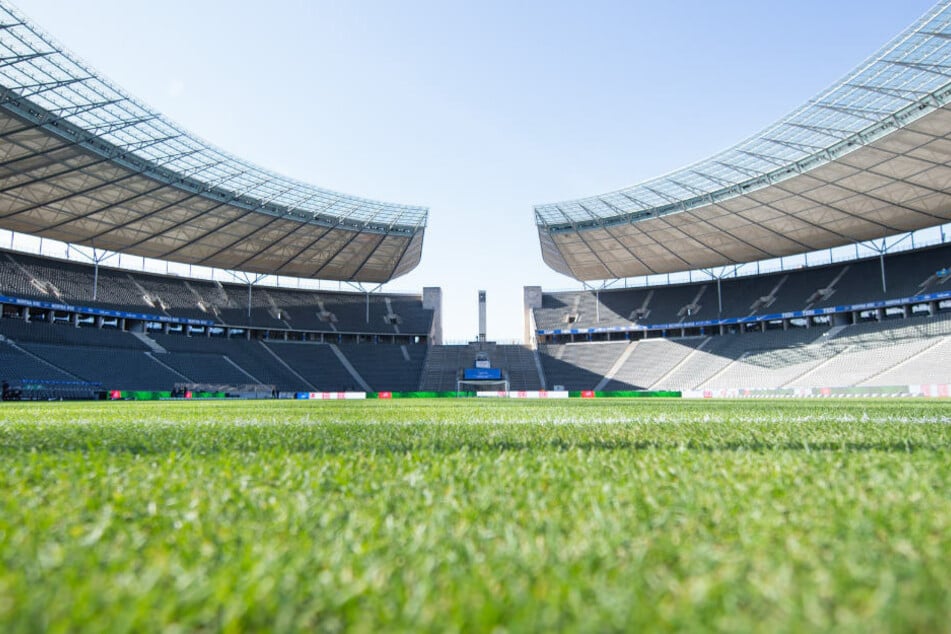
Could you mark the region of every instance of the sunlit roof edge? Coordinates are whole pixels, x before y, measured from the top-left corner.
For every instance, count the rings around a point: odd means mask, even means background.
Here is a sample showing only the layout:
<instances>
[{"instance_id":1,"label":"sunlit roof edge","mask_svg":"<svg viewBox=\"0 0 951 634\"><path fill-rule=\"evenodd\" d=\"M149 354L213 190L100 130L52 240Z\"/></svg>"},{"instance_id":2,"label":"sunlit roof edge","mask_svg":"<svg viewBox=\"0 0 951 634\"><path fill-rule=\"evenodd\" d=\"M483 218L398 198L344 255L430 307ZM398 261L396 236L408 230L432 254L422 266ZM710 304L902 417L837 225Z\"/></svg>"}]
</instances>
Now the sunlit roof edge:
<instances>
[{"instance_id":1,"label":"sunlit roof edge","mask_svg":"<svg viewBox=\"0 0 951 634\"><path fill-rule=\"evenodd\" d=\"M537 226L547 230L572 229L640 220L738 196L796 175L833 159L829 152L835 150L840 155L882 136L946 104L951 93L951 0L938 4L843 78L776 123L733 146L708 158L632 186L597 195L534 206ZM785 146L782 157L764 153L763 147Z\"/></svg>"},{"instance_id":2,"label":"sunlit roof edge","mask_svg":"<svg viewBox=\"0 0 951 634\"><path fill-rule=\"evenodd\" d=\"M105 124L111 119L127 140L139 138L148 151L132 149L126 153L153 164L156 170L174 173L179 165L190 167L179 174L183 179L200 182L211 190L219 188L216 182L239 181L243 188L235 190L235 204L257 208L263 212L308 215L310 220L325 217L344 219L349 222L398 230L418 230L424 228L428 219L428 207L391 203L345 194L280 175L230 154L185 129L126 93L92 69L4 1L0 0L0 45L4 50L0 79L5 88L61 122L82 129L86 120L75 115L96 116ZM27 85L11 81L17 77L38 79L37 84ZM347 214L339 215L329 211L337 205L347 206ZM92 129L85 129L106 144L112 140ZM203 180L202 172L215 174L213 179ZM40 78L50 78L46 84Z\"/></svg>"}]
</instances>

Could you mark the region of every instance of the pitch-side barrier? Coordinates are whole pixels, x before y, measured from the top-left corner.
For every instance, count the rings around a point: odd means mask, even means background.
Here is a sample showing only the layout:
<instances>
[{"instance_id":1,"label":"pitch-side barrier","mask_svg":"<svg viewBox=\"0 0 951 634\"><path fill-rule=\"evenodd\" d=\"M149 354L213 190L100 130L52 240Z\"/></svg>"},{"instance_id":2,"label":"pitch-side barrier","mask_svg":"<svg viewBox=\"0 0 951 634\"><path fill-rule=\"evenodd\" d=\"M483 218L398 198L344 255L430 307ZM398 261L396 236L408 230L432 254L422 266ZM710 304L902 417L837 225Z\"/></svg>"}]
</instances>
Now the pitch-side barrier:
<instances>
[{"instance_id":1,"label":"pitch-side barrier","mask_svg":"<svg viewBox=\"0 0 951 634\"><path fill-rule=\"evenodd\" d=\"M738 388L710 390L664 391L555 391L535 390L531 391L427 392L358 392L354 391L338 392L295 392L279 393L275 397L285 400L314 400L318 401L339 400L380 400L474 398L543 400L621 398L748 399L916 397L951 398L951 384L917 384L895 386L867 387L776 388L772 389ZM112 400L217 400L254 397L220 392L188 392L179 395L166 391L111 391L108 396Z\"/></svg>"},{"instance_id":2,"label":"pitch-side barrier","mask_svg":"<svg viewBox=\"0 0 951 634\"><path fill-rule=\"evenodd\" d=\"M810 388L771 388L767 389L751 388L740 388L705 390L690 390L682 392L682 397L686 399L744 398L763 399L790 398L865 398L888 397L931 397L946 398L951 396L951 386L944 384L914 384L912 385L883 386L822 387Z\"/></svg>"},{"instance_id":3,"label":"pitch-side barrier","mask_svg":"<svg viewBox=\"0 0 951 634\"><path fill-rule=\"evenodd\" d=\"M607 392L588 390L581 391L551 390L511 390L507 391L445 392L388 392L368 393L366 398L375 399L434 398L498 398L521 399L538 399L555 400L573 398L634 397L641 398L661 397L666 398L679 398L682 393L675 391L629 391Z\"/></svg>"}]
</instances>

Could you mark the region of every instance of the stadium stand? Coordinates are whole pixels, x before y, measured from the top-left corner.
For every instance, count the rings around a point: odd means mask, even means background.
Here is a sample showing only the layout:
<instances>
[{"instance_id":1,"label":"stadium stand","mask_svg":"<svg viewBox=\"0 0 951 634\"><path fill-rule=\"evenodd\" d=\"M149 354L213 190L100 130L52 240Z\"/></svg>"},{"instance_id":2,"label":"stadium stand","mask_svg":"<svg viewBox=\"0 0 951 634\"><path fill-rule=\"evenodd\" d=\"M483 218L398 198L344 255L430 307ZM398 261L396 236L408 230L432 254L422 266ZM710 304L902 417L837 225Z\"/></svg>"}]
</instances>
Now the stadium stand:
<instances>
[{"instance_id":1,"label":"stadium stand","mask_svg":"<svg viewBox=\"0 0 951 634\"><path fill-rule=\"evenodd\" d=\"M337 347L355 368L358 373L374 391L414 391L418 388L427 350L425 345L404 345L342 344Z\"/></svg>"},{"instance_id":2,"label":"stadium stand","mask_svg":"<svg viewBox=\"0 0 951 634\"><path fill-rule=\"evenodd\" d=\"M507 374L510 384L510 389L520 391L544 389L539 372L540 365L533 351L529 348L518 345L496 345L490 358L494 367L501 368Z\"/></svg>"},{"instance_id":3,"label":"stadium stand","mask_svg":"<svg viewBox=\"0 0 951 634\"><path fill-rule=\"evenodd\" d=\"M252 329L247 329L247 286L99 267L96 300L92 300L90 265L12 252L0 253L0 294L67 304L67 310L33 310L29 324L15 305L5 305L0 333L17 345L6 344L7 354L35 372L46 368L40 379L97 382L110 389L168 389L176 383L268 385L282 392L356 389L454 391L460 370L473 364L477 346L429 346L421 344L431 325L433 311L423 308L419 296L351 293L260 287L251 288ZM822 385L878 385L903 376L934 381L946 333L936 332L948 305L912 304L853 314L858 323L766 324L753 328L736 325L700 333L677 329L543 336L536 352L527 347L486 344L494 367L502 369L513 390L554 389L712 389ZM721 283L724 312L719 312L715 282L616 290L546 293L532 315L538 329L630 328L632 318L643 324L768 314L883 299L879 258L870 259L726 280ZM886 255L887 300L949 289L951 276L941 273L951 265L951 245ZM84 314L82 305L167 316L171 325L137 332L124 331L121 323ZM212 319L215 336L205 327L178 327L173 321L180 317ZM935 310L935 318L917 317Z\"/></svg>"},{"instance_id":4,"label":"stadium stand","mask_svg":"<svg viewBox=\"0 0 951 634\"><path fill-rule=\"evenodd\" d=\"M315 390L454 391L463 368L471 367L477 352L486 352L513 389L724 389L758 387L884 385L883 381L951 382L943 357L951 337L951 244L914 249L914 232L951 221L951 155L944 148L951 123L951 47L946 32L951 4L937 6L848 76L773 126L715 157L641 184L597 196L534 207L543 260L554 269L585 282L693 271L690 283L545 293L526 301L526 347L494 345L441 346L441 291L428 288L420 295L341 291L391 280L412 270L420 261L428 209L352 197L282 178L209 146L95 75L8 6L0 4L7 19L0 35L10 54L0 71L5 98L0 105L0 152L7 156L0 193L0 228L91 248L98 265L12 251L0 249L0 361L46 384L100 384L109 389L165 390L177 383L269 385L282 392ZM754 262L855 246L864 241L884 256L725 278L728 268L751 270ZM233 283L129 271L107 265L115 253L232 271ZM338 291L277 288L251 283L252 273L338 281ZM893 253L885 248L910 237L911 250ZM75 182L95 183L95 196L77 188ZM50 77L37 91L36 76Z\"/></svg>"},{"instance_id":5,"label":"stadium stand","mask_svg":"<svg viewBox=\"0 0 951 634\"><path fill-rule=\"evenodd\" d=\"M8 378L34 377L52 380L81 380L98 382L109 389L128 390L166 390L176 383L221 384L239 385L256 384L271 386L282 392L325 390L336 391L362 386L345 365L349 363L374 391L399 391L416 389L427 350L427 345L357 344L332 345L316 343L248 340L240 337L231 338L154 333L130 333L112 328L77 327L69 323L54 324L9 318L0 320L1 333ZM345 362L334 351L334 347L344 356Z\"/></svg>"},{"instance_id":6,"label":"stadium stand","mask_svg":"<svg viewBox=\"0 0 951 634\"><path fill-rule=\"evenodd\" d=\"M2 367L2 378L14 385L21 384L24 380L35 379L43 379L61 381L74 381L80 378L64 371L40 357L5 339L4 341L0 341L0 367Z\"/></svg>"},{"instance_id":7,"label":"stadium stand","mask_svg":"<svg viewBox=\"0 0 951 634\"><path fill-rule=\"evenodd\" d=\"M722 387L728 385L732 387L779 387L821 362L836 351L832 349L825 349L822 343L822 333L828 333L829 329L796 329L788 331L769 331L765 333L751 333L745 336L728 335L714 339L704 352L722 358L722 363L710 366L714 371L701 378L687 389ZM820 342L816 347L808 347L816 342Z\"/></svg>"},{"instance_id":8,"label":"stadium stand","mask_svg":"<svg viewBox=\"0 0 951 634\"><path fill-rule=\"evenodd\" d=\"M538 371L539 367L534 352L529 348L518 345L502 345L490 342L458 345L431 346L423 368L419 390L424 391L449 392L457 390L457 382L463 369L473 367L478 353L482 351L487 353L492 367L500 369L503 376L507 379L512 390L538 390L544 387Z\"/></svg>"},{"instance_id":9,"label":"stadium stand","mask_svg":"<svg viewBox=\"0 0 951 634\"><path fill-rule=\"evenodd\" d=\"M343 391L360 389L359 381L348 371L334 351L331 344L269 342L264 344L289 366L297 374L321 391Z\"/></svg>"},{"instance_id":10,"label":"stadium stand","mask_svg":"<svg viewBox=\"0 0 951 634\"><path fill-rule=\"evenodd\" d=\"M720 338L714 343L714 337L707 337L702 339L696 347L686 355L682 361L671 369L667 374L658 379L651 389L670 390L677 390L694 389L708 377L713 376L724 368L732 361L732 356L728 352L722 356L715 351L707 352L706 347L710 344L712 349L717 344L732 344L740 348L744 343L739 338L727 337Z\"/></svg>"},{"instance_id":11,"label":"stadium stand","mask_svg":"<svg viewBox=\"0 0 951 634\"><path fill-rule=\"evenodd\" d=\"M594 387L608 391L616 390L645 389L655 384L663 376L671 371L687 357L702 340L688 339L676 342L663 339L646 339L628 344L627 357L623 353L619 359L624 361L615 373L607 374L604 380Z\"/></svg>"},{"instance_id":12,"label":"stadium stand","mask_svg":"<svg viewBox=\"0 0 951 634\"><path fill-rule=\"evenodd\" d=\"M22 344L24 348L49 363L82 380L99 383L108 389L121 390L142 390L169 389L177 382L181 382L183 377L156 361L146 351L117 348L88 347L71 345L67 346L34 343Z\"/></svg>"},{"instance_id":13,"label":"stadium stand","mask_svg":"<svg viewBox=\"0 0 951 634\"><path fill-rule=\"evenodd\" d=\"M802 387L874 386L925 383L946 383L951 380L951 365L940 363L940 354L951 340L951 314L859 324L829 329L804 329L712 337L709 349L699 350L689 364L653 385L653 389L704 389Z\"/></svg>"},{"instance_id":14,"label":"stadium stand","mask_svg":"<svg viewBox=\"0 0 951 634\"><path fill-rule=\"evenodd\" d=\"M39 376L49 379L98 381L114 390L168 390L176 382L211 384L263 384L284 392L352 388L355 380L336 357L328 356L329 346L275 346L284 336L297 341L316 336L311 332L292 329L292 321L325 333L335 342L345 337L366 339L367 343L345 347L355 358L355 364L385 391L417 387L426 346L409 343L427 340L434 311L422 308L419 296L387 295L279 289L252 287L251 324L258 334L250 340L246 327L248 287L99 267L95 277L90 265L13 252L0 253L0 295L54 302L64 310L31 309L31 321L23 320L18 304L4 305L4 315L11 318L0 320L0 334L23 345L22 352L8 352L19 360L25 355L47 371ZM84 313L83 306L169 317L165 327L171 334L163 334L163 328L125 332L118 321L105 318L111 327L99 327L105 320ZM206 319L223 327L242 326L213 337L202 327L195 336L187 336L189 329L175 324L175 318ZM275 354L274 350L289 351L287 361ZM259 335L277 337L267 343L256 340ZM93 280L97 277L97 299L93 301ZM380 368L374 367L373 356L379 356ZM332 316L332 320L320 320L322 312ZM371 322L366 320L368 303ZM234 331L239 336L224 337Z\"/></svg>"},{"instance_id":15,"label":"stadium stand","mask_svg":"<svg viewBox=\"0 0 951 634\"><path fill-rule=\"evenodd\" d=\"M878 257L784 272L724 279L721 283L723 311L719 310L716 284L711 282L629 289L603 290L598 293L590 290L544 293L541 308L534 309L535 328L542 330L629 327L635 324L667 324L798 311L895 298L905 298L938 290L951 290L951 277L937 275L938 271L951 267L951 244L893 254L885 256L886 292L882 289L880 261Z\"/></svg>"},{"instance_id":16,"label":"stadium stand","mask_svg":"<svg viewBox=\"0 0 951 634\"><path fill-rule=\"evenodd\" d=\"M457 381L460 368L471 366L475 358L475 351L469 349L470 346L446 345L432 347L425 361L419 387L419 391L451 391L457 389Z\"/></svg>"},{"instance_id":17,"label":"stadium stand","mask_svg":"<svg viewBox=\"0 0 951 634\"><path fill-rule=\"evenodd\" d=\"M625 342L610 342L610 343L543 345L539 346L539 353L548 389L553 389L559 385L569 390L592 390L609 371L629 344ZM624 385L624 389L637 389L634 385L628 386Z\"/></svg>"},{"instance_id":18,"label":"stadium stand","mask_svg":"<svg viewBox=\"0 0 951 634\"><path fill-rule=\"evenodd\" d=\"M273 353L262 341L248 341L242 338L204 337L200 336L186 337L176 334L150 334L152 339L171 355L197 353L225 357L246 373L254 377L252 382L273 386L281 392L290 392L315 390L316 386L310 384ZM213 383L202 376L197 376L194 382ZM153 353L156 359L165 360L165 355ZM248 379L243 379L242 383L247 383Z\"/></svg>"},{"instance_id":19,"label":"stadium stand","mask_svg":"<svg viewBox=\"0 0 951 634\"><path fill-rule=\"evenodd\" d=\"M809 372L786 384L790 387L816 385L831 386L884 385L881 376L947 339L951 333L951 316L944 315L934 318L915 318L878 324L860 324L848 327L824 344L830 351L829 358ZM931 375L928 383L948 382L951 378L951 369L939 368Z\"/></svg>"},{"instance_id":20,"label":"stadium stand","mask_svg":"<svg viewBox=\"0 0 951 634\"><path fill-rule=\"evenodd\" d=\"M927 347L908 357L903 361L888 367L876 375L862 382L861 385L879 384L877 385L920 384L939 382L947 378L949 361L951 357L951 336L929 339Z\"/></svg>"},{"instance_id":21,"label":"stadium stand","mask_svg":"<svg viewBox=\"0 0 951 634\"><path fill-rule=\"evenodd\" d=\"M179 352L174 354L156 355L155 360L163 364L180 376L180 381L184 380L190 383L233 385L261 383L257 378L239 366L224 355L188 352Z\"/></svg>"},{"instance_id":22,"label":"stadium stand","mask_svg":"<svg viewBox=\"0 0 951 634\"><path fill-rule=\"evenodd\" d=\"M53 324L41 321L28 322L18 319L2 319L0 323L0 334L21 343L37 343L51 346L78 347L116 348L143 351L147 351L149 347L132 334L114 329L103 329L92 327L74 327L68 324Z\"/></svg>"},{"instance_id":23,"label":"stadium stand","mask_svg":"<svg viewBox=\"0 0 951 634\"><path fill-rule=\"evenodd\" d=\"M740 387L873 386L917 380L945 384L951 377L938 361L945 344L944 324L951 309L951 250L942 227L940 246L915 246L915 230L930 231L951 220L951 155L937 149L947 142L951 96L951 47L946 32L951 4L937 5L848 75L776 123L713 157L647 181L603 194L534 206L543 260L555 270L585 283L585 290L543 293L540 287L525 287L526 336L534 336L549 380L577 389L628 388L727 390ZM628 278L642 278L654 285L611 289ZM825 256L842 259L822 266L807 266L808 256ZM689 279L687 283L656 282L665 273ZM760 265L774 266L778 258L780 271L760 272ZM859 258L861 249L876 256Z\"/></svg>"},{"instance_id":24,"label":"stadium stand","mask_svg":"<svg viewBox=\"0 0 951 634\"><path fill-rule=\"evenodd\" d=\"M796 328L714 336L667 339L644 339L632 342L541 344L539 348L549 386L560 384L571 390L603 389L608 390L651 389L656 390L715 390L737 388L876 386L921 383L945 383L951 381L951 364L942 363L941 353L947 351L951 341L951 311L930 317L911 317L833 327Z\"/></svg>"},{"instance_id":25,"label":"stadium stand","mask_svg":"<svg viewBox=\"0 0 951 634\"><path fill-rule=\"evenodd\" d=\"M127 271L100 266L98 271L97 300L93 300L93 265L6 251L0 251L0 294L67 304L183 318L211 320L223 326L251 327L260 330L361 334L395 337L409 341L428 336L433 318L433 310L423 308L420 296L411 295L318 291L279 289L258 286L252 287L249 323L248 306L248 286Z\"/></svg>"}]
</instances>

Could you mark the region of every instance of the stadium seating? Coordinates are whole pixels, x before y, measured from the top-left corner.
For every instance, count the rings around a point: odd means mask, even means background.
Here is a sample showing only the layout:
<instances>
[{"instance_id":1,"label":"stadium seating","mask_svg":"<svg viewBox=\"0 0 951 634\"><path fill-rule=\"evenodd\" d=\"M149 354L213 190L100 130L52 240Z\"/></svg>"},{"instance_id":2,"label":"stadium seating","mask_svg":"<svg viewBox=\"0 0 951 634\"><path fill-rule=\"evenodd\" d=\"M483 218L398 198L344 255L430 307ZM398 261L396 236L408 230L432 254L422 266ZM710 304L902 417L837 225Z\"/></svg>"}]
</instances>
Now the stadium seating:
<instances>
[{"instance_id":1,"label":"stadium seating","mask_svg":"<svg viewBox=\"0 0 951 634\"><path fill-rule=\"evenodd\" d=\"M671 371L687 357L704 340L693 338L675 341L664 339L647 339L629 344L629 354L620 368L601 389L608 391L616 390L645 389L653 385L662 377Z\"/></svg>"},{"instance_id":2,"label":"stadium seating","mask_svg":"<svg viewBox=\"0 0 951 634\"><path fill-rule=\"evenodd\" d=\"M12 385L20 385L24 380L37 379L44 379L60 381L73 381L79 378L66 372L19 346L15 346L9 342L3 340L0 344L0 379L6 380Z\"/></svg>"},{"instance_id":3,"label":"stadium seating","mask_svg":"<svg viewBox=\"0 0 951 634\"><path fill-rule=\"evenodd\" d=\"M474 367L476 354L481 351L488 352L491 367L501 369L503 377L509 380L510 390L532 390L543 389L534 352L530 349L520 345L499 345L491 342L481 344L431 346L422 372L419 390L443 392L456 390L460 371L465 368ZM490 389L497 389L496 385ZM471 384L467 389L472 389Z\"/></svg>"},{"instance_id":4,"label":"stadium seating","mask_svg":"<svg viewBox=\"0 0 951 634\"><path fill-rule=\"evenodd\" d=\"M903 361L892 365L874 376L859 383L861 385L872 385L924 384L940 382L947 379L949 360L951 356L951 337L930 338L927 346Z\"/></svg>"},{"instance_id":5,"label":"stadium seating","mask_svg":"<svg viewBox=\"0 0 951 634\"><path fill-rule=\"evenodd\" d=\"M269 342L265 345L288 365L291 369L319 391L337 391L356 390L360 389L358 382L341 362L329 344Z\"/></svg>"},{"instance_id":6,"label":"stadium seating","mask_svg":"<svg viewBox=\"0 0 951 634\"><path fill-rule=\"evenodd\" d=\"M132 334L114 329L102 329L91 327L77 327L67 324L52 324L40 321L28 323L18 319L1 319L0 324L0 334L19 342L38 343L66 347L77 347L124 348L134 350L145 351L149 348Z\"/></svg>"},{"instance_id":7,"label":"stadium seating","mask_svg":"<svg viewBox=\"0 0 951 634\"><path fill-rule=\"evenodd\" d=\"M491 360L494 367L501 368L507 374L510 384L510 389L522 391L529 390L538 390L544 387L538 372L538 364L535 354L531 349L518 345L496 345Z\"/></svg>"},{"instance_id":8,"label":"stadium seating","mask_svg":"<svg viewBox=\"0 0 951 634\"><path fill-rule=\"evenodd\" d=\"M372 293L368 297L364 293L281 289L256 286L252 287L249 316L248 285L182 278L115 269L104 265L99 267L95 301L93 300L94 272L91 264L47 258L16 252L0 251L0 294L76 305L183 318L211 320L223 325L269 330L288 330L392 336L427 337L432 323L432 311L423 308L420 296Z\"/></svg>"},{"instance_id":9,"label":"stadium seating","mask_svg":"<svg viewBox=\"0 0 951 634\"><path fill-rule=\"evenodd\" d=\"M460 368L472 366L476 354L466 346L447 346L433 346L426 358L422 373L419 389L423 391L453 391L457 389L457 381Z\"/></svg>"},{"instance_id":10,"label":"stadium seating","mask_svg":"<svg viewBox=\"0 0 951 634\"><path fill-rule=\"evenodd\" d=\"M241 383L258 383L264 385L271 385L283 392L309 391L316 389L273 354L267 346L261 342L242 339L228 339L221 337L186 337L176 334L153 334L149 336L171 355L198 353L226 357L252 378L242 378ZM156 353L157 360L164 360L167 356ZM203 380L194 382L213 382ZM208 377L199 376L202 380Z\"/></svg>"},{"instance_id":11,"label":"stadium seating","mask_svg":"<svg viewBox=\"0 0 951 634\"><path fill-rule=\"evenodd\" d=\"M260 383L252 375L223 355L203 353L190 353L181 352L172 354L160 355L156 359L192 383L234 385L242 385Z\"/></svg>"},{"instance_id":12,"label":"stadium seating","mask_svg":"<svg viewBox=\"0 0 951 634\"><path fill-rule=\"evenodd\" d=\"M551 389L559 385L569 390L585 390L594 389L611 368L629 344L625 342L612 342L608 343L581 343L539 346L539 353L547 384L546 388ZM637 389L635 385L624 385L622 389Z\"/></svg>"},{"instance_id":13,"label":"stadium seating","mask_svg":"<svg viewBox=\"0 0 951 634\"><path fill-rule=\"evenodd\" d=\"M549 388L558 383L571 390L593 389L601 385L604 390L644 389L665 390L715 390L739 388L874 386L919 383L951 383L951 365L940 356L951 348L951 314L942 313L932 317L917 317L834 327L798 328L717 336L670 339L645 339L634 342L544 344L539 346Z\"/></svg>"},{"instance_id":14,"label":"stadium seating","mask_svg":"<svg viewBox=\"0 0 951 634\"><path fill-rule=\"evenodd\" d=\"M677 390L694 389L708 378L714 376L732 362L734 356L722 349L712 350L721 347L716 344L735 344L739 347L743 346L743 341L736 341L742 337L706 337L678 364L649 388L659 390ZM710 352L705 349L708 345L712 348Z\"/></svg>"},{"instance_id":15,"label":"stadium seating","mask_svg":"<svg viewBox=\"0 0 951 634\"><path fill-rule=\"evenodd\" d=\"M888 298L903 298L937 290L951 290L951 277L936 277L936 272L951 265L951 245L941 246L885 256L887 292L882 291L881 261L876 257L862 260L767 274L723 279L721 283L722 313L719 304L715 281L629 289L555 292L543 294L541 307L534 310L536 328L546 330L604 327L675 323L769 314L868 302Z\"/></svg>"},{"instance_id":16,"label":"stadium seating","mask_svg":"<svg viewBox=\"0 0 951 634\"><path fill-rule=\"evenodd\" d=\"M125 332L114 320L98 328L99 321L81 313L42 311L29 322L19 318L0 319L1 355L9 377L98 382L108 389L168 390L176 383L272 386L282 392L364 389L375 391L455 391L461 368L472 367L479 345L437 346L410 343L429 334L433 316L417 296L252 287L248 318L248 286L100 267L95 302L92 298L92 269L88 265L0 251L0 293L68 304L212 320L219 326L213 329ZM893 312L863 314L861 323L823 322L808 328L757 324L754 332L733 324L722 336L719 329L641 333L564 337L538 346L537 352L522 346L481 344L515 391L562 387L570 390L701 389L882 385L911 382L951 382L942 357L951 347L951 319L946 309L929 318ZM562 329L682 322L827 307L950 289L949 276L937 274L951 263L951 247L944 246L886 257L888 293L882 294L880 262L877 258L722 281L723 314L714 281L652 288L544 293L534 315L537 328ZM5 316L21 317L7 306Z\"/></svg>"},{"instance_id":17,"label":"stadium seating","mask_svg":"<svg viewBox=\"0 0 951 634\"><path fill-rule=\"evenodd\" d=\"M238 386L249 385L272 386L280 392L357 389L361 387L328 344L270 342L233 338L154 333L134 334L111 328L77 327L68 323L26 322L20 319L0 319L1 346L5 355L5 375L11 379L34 378L53 380L78 380L99 382L108 389L129 390L170 390L177 382ZM338 348L361 376L373 390L386 391L416 390L428 346L363 343L342 345Z\"/></svg>"},{"instance_id":18,"label":"stadium seating","mask_svg":"<svg viewBox=\"0 0 951 634\"><path fill-rule=\"evenodd\" d=\"M420 376L426 355L426 345L403 345L343 344L338 347L360 375L374 391L414 391L418 388Z\"/></svg>"},{"instance_id":19,"label":"stadium seating","mask_svg":"<svg viewBox=\"0 0 951 634\"><path fill-rule=\"evenodd\" d=\"M126 390L169 390L176 383L185 381L183 377L154 360L147 352L127 349L78 346L68 346L32 343L23 345L27 350L55 366L82 380L100 383L107 389Z\"/></svg>"}]
</instances>

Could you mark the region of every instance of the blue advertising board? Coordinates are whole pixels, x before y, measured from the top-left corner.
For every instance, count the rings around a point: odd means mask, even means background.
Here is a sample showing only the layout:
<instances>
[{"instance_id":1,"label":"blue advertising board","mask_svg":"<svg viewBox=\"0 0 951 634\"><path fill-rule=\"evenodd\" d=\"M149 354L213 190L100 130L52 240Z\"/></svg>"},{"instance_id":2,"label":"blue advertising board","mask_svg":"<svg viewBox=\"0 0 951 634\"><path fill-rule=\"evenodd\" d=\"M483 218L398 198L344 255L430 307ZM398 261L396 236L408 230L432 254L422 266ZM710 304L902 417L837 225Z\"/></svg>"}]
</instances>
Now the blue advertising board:
<instances>
[{"instance_id":1,"label":"blue advertising board","mask_svg":"<svg viewBox=\"0 0 951 634\"><path fill-rule=\"evenodd\" d=\"M463 374L464 380L501 380L501 370L497 368L465 368Z\"/></svg>"},{"instance_id":2,"label":"blue advertising board","mask_svg":"<svg viewBox=\"0 0 951 634\"><path fill-rule=\"evenodd\" d=\"M142 313L138 313L77 305L59 303L0 295L0 303L39 308L50 310L79 312L90 315L130 319L145 321L207 326L214 326L216 322L208 320Z\"/></svg>"}]
</instances>

